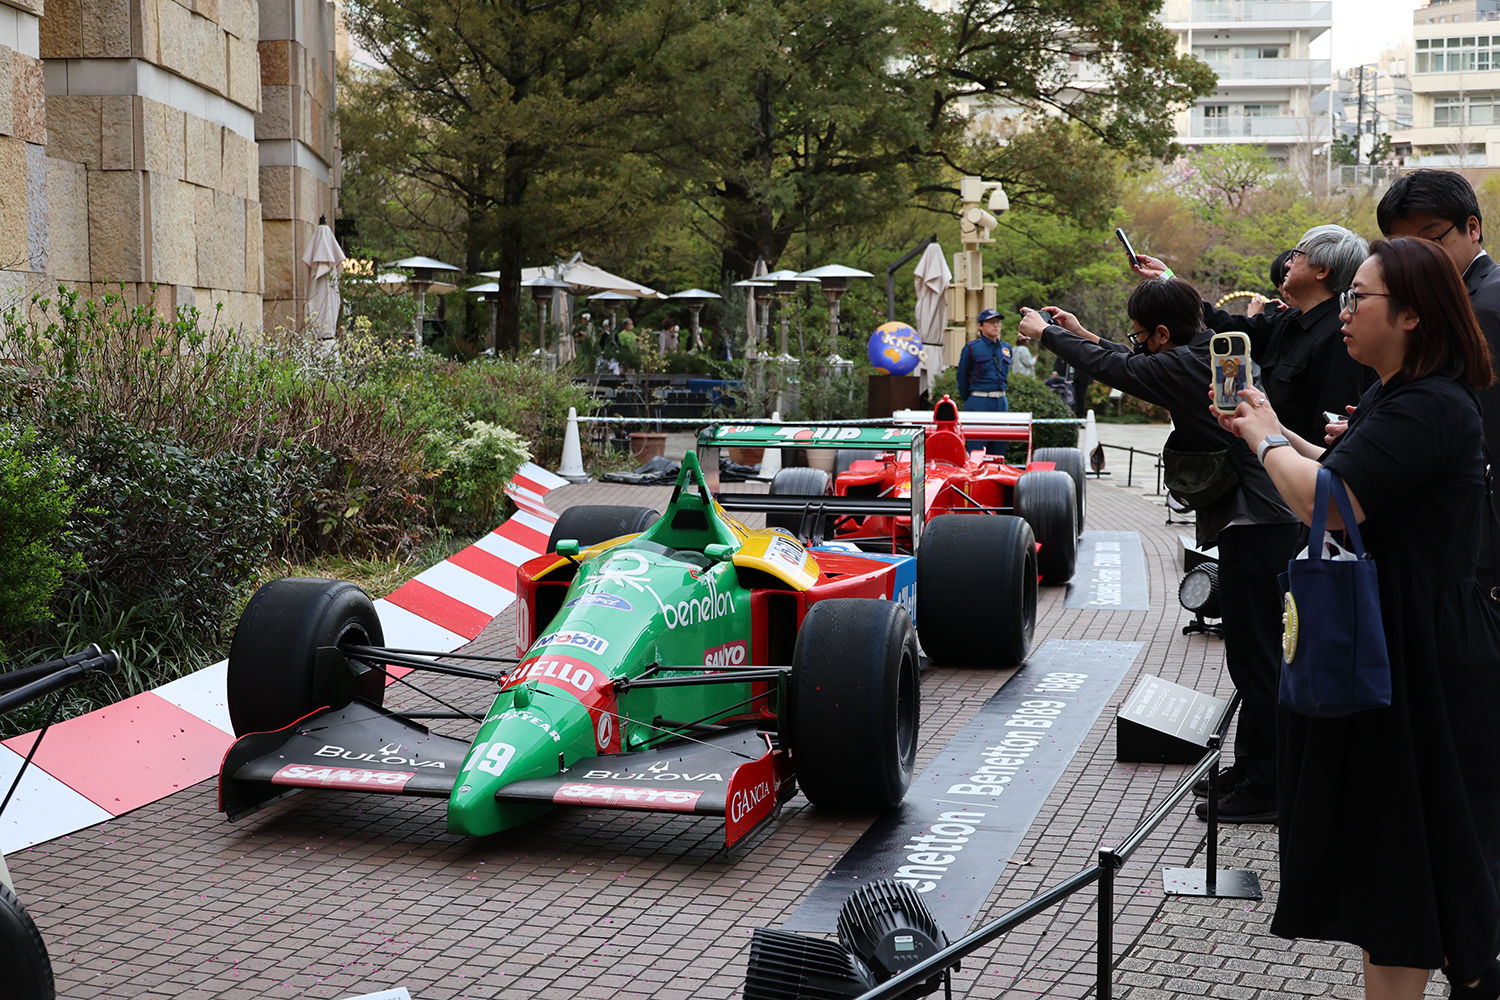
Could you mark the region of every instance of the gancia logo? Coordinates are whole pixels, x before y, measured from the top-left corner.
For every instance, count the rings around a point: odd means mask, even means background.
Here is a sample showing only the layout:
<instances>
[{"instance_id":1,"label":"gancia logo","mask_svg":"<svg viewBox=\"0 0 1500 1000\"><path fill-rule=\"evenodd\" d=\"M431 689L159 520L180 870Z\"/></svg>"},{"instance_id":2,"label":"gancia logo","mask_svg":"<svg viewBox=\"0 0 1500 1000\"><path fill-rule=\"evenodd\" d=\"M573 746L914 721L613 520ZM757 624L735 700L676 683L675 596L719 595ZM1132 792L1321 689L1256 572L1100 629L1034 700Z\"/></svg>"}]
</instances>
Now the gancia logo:
<instances>
[{"instance_id":1,"label":"gancia logo","mask_svg":"<svg viewBox=\"0 0 1500 1000\"><path fill-rule=\"evenodd\" d=\"M747 789L736 791L728 804L728 812L730 820L735 823L739 823L754 812L759 806L773 794L771 782L762 781Z\"/></svg>"}]
</instances>

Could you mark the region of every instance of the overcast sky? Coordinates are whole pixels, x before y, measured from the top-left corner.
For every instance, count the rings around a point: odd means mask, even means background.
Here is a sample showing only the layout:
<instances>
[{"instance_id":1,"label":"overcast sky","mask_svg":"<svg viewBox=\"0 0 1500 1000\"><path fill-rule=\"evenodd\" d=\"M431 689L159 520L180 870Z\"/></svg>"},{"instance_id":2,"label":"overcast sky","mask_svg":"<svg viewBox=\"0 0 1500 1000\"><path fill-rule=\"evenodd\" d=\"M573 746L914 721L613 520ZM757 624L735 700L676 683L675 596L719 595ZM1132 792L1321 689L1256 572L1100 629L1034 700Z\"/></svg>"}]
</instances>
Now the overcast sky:
<instances>
[{"instance_id":1,"label":"overcast sky","mask_svg":"<svg viewBox=\"0 0 1500 1000\"><path fill-rule=\"evenodd\" d=\"M1413 13L1420 4L1417 0L1333 0L1333 28L1331 38L1333 69L1340 70L1375 60L1382 49L1394 47L1399 39L1412 33ZM1327 34L1313 45L1314 57L1328 57L1330 40Z\"/></svg>"}]
</instances>

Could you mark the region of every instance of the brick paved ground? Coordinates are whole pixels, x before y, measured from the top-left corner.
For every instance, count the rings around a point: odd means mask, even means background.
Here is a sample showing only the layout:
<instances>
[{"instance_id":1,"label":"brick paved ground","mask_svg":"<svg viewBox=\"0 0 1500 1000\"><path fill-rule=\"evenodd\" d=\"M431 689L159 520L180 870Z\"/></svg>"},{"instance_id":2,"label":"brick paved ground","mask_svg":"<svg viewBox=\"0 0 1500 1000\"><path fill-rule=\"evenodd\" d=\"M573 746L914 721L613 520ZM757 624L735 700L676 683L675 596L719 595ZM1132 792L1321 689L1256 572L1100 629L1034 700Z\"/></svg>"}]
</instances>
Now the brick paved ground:
<instances>
[{"instance_id":1,"label":"brick paved ground","mask_svg":"<svg viewBox=\"0 0 1500 1000\"><path fill-rule=\"evenodd\" d=\"M713 819L564 809L507 834L476 841L446 834L442 803L340 792L304 793L233 826L219 816L212 781L107 823L11 856L11 870L50 947L62 995L71 998L339 998L404 984L417 999L607 997L712 1000L740 995L751 930L780 924L870 820L821 814L798 796L775 824L728 857L720 850L721 824ZM1160 867L1200 864L1204 828L1182 804L1118 875L1115 993L1130 1000L1186 995L1235 999L1357 995L1358 953L1350 947L1273 939L1266 931L1277 890L1273 827L1227 828L1219 863L1256 870L1267 893L1265 902L1163 899ZM1173 787L1185 768L1114 763L1113 705L1101 717L1000 880L981 919L988 920L1092 863L1100 846L1114 846ZM1179 634L1188 617L1176 604L1178 531L1150 499L1101 482L1090 486L1090 526L1140 532L1150 576L1151 612L1064 611L1061 588L1045 589L1038 637L1140 641L1144 648L1118 693L1118 705L1142 670L1227 697L1219 640ZM1083 997L1093 989L1096 894L1089 888L967 962L954 987L957 996ZM1009 673L939 668L924 676L922 766L998 687ZM593 485L560 488L548 497L555 509L582 502L661 505L667 490ZM491 693L470 682L431 678L422 685L479 711ZM504 614L473 644L483 652L512 647L514 622ZM414 694L394 687L387 701L396 708L422 704Z\"/></svg>"}]
</instances>

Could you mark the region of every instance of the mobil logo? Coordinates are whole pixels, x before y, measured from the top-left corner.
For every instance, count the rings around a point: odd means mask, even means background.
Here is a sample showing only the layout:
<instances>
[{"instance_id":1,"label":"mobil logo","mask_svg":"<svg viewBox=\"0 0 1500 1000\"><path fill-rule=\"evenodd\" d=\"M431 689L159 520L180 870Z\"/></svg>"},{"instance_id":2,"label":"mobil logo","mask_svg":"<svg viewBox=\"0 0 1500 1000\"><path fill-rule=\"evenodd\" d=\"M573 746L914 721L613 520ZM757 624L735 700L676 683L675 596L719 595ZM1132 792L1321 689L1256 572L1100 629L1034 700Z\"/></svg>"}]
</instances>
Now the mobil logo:
<instances>
[{"instance_id":1,"label":"mobil logo","mask_svg":"<svg viewBox=\"0 0 1500 1000\"><path fill-rule=\"evenodd\" d=\"M579 648L601 656L607 649L609 645L608 641L591 633L579 631L557 631L540 637L536 641L535 646L558 645L564 645Z\"/></svg>"},{"instance_id":2,"label":"mobil logo","mask_svg":"<svg viewBox=\"0 0 1500 1000\"><path fill-rule=\"evenodd\" d=\"M744 665L748 658L748 644L743 641L735 641L705 650L703 662L705 666L723 667Z\"/></svg>"}]
</instances>

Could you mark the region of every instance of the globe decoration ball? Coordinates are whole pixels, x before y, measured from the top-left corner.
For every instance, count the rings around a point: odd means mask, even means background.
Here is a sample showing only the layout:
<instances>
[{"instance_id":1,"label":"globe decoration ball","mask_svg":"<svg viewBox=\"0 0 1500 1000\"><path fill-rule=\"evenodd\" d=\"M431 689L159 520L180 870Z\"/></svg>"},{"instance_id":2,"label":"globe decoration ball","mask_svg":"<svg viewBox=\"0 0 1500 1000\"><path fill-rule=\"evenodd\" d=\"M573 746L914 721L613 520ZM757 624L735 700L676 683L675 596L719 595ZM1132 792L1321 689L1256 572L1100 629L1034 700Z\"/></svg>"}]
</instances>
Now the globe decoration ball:
<instances>
[{"instance_id":1,"label":"globe decoration ball","mask_svg":"<svg viewBox=\"0 0 1500 1000\"><path fill-rule=\"evenodd\" d=\"M908 324L892 320L876 328L869 338L867 350L868 359L879 374L904 376L912 374L925 358L924 344L916 330Z\"/></svg>"}]
</instances>

